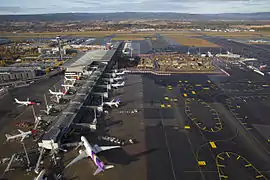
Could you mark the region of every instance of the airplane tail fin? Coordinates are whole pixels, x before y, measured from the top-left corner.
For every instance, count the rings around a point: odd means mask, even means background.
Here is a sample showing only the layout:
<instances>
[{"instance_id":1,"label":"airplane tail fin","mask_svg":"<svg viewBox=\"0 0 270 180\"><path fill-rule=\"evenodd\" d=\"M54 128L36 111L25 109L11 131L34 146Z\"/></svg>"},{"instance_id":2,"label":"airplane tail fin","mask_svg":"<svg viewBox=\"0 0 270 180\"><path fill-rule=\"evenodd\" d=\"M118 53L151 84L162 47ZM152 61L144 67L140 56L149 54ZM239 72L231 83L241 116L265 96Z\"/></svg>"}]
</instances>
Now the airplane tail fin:
<instances>
[{"instance_id":1,"label":"airplane tail fin","mask_svg":"<svg viewBox=\"0 0 270 180\"><path fill-rule=\"evenodd\" d=\"M5 135L7 139L7 141L10 139L11 135L9 134L5 134Z\"/></svg>"},{"instance_id":2,"label":"airplane tail fin","mask_svg":"<svg viewBox=\"0 0 270 180\"><path fill-rule=\"evenodd\" d=\"M67 91L65 89L61 92L65 95L67 94Z\"/></svg>"},{"instance_id":3,"label":"airplane tail fin","mask_svg":"<svg viewBox=\"0 0 270 180\"><path fill-rule=\"evenodd\" d=\"M118 99L114 102L120 103L120 98L116 98Z\"/></svg>"}]
</instances>

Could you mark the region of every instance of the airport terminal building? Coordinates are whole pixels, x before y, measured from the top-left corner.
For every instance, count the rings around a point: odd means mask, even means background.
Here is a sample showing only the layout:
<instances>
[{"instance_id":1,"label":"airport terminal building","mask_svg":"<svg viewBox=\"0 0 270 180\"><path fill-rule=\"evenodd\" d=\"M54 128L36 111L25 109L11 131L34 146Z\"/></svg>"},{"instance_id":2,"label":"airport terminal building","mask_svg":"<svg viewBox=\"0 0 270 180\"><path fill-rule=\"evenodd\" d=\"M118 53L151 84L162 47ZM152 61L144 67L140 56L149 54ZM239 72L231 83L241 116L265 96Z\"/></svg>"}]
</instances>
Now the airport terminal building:
<instances>
[{"instance_id":1,"label":"airport terminal building","mask_svg":"<svg viewBox=\"0 0 270 180\"><path fill-rule=\"evenodd\" d=\"M70 72L80 74L84 74L89 67L94 64L97 68L91 71L91 73L86 75L88 78L82 83L83 85L78 89L76 94L74 98L70 102L64 110L56 117L48 131L44 135L41 142L38 143L39 147L46 149L58 149L61 143L62 138L70 132L70 127L74 122L78 123L78 119L77 116L79 116L81 111L86 107L91 100L90 95L92 90L95 86L101 77L103 73L107 68L111 68L111 66L115 64L117 59L117 51L119 51L120 43L114 45L114 48L110 50L98 50L90 51L82 56L74 62L70 62L63 65L64 68L66 68L66 72Z\"/></svg>"}]
</instances>

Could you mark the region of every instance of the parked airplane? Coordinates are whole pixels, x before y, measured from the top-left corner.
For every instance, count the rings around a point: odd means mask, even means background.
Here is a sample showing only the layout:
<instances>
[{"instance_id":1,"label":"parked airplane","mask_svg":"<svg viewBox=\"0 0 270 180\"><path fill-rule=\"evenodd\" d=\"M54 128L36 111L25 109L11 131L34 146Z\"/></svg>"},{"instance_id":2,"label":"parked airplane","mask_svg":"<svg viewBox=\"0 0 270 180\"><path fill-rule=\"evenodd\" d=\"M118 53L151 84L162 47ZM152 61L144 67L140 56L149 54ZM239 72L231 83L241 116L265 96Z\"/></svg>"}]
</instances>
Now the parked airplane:
<instances>
[{"instance_id":1,"label":"parked airplane","mask_svg":"<svg viewBox=\"0 0 270 180\"><path fill-rule=\"evenodd\" d=\"M125 75L126 71L121 71L123 72L117 72L115 73L118 77L119 76Z\"/></svg>"},{"instance_id":2,"label":"parked airplane","mask_svg":"<svg viewBox=\"0 0 270 180\"><path fill-rule=\"evenodd\" d=\"M213 57L212 53L209 51L207 53L208 57Z\"/></svg>"},{"instance_id":3,"label":"parked airplane","mask_svg":"<svg viewBox=\"0 0 270 180\"><path fill-rule=\"evenodd\" d=\"M125 78L121 76L117 77L111 78L115 81L123 80Z\"/></svg>"},{"instance_id":4,"label":"parked airplane","mask_svg":"<svg viewBox=\"0 0 270 180\"><path fill-rule=\"evenodd\" d=\"M114 101L115 99L112 99L111 101L108 102L102 102L103 107L104 105L108 105L109 107L113 107L113 106L118 107L120 103L120 99L119 98L116 101ZM103 99L103 98L102 98ZM103 101L103 100L102 100Z\"/></svg>"},{"instance_id":5,"label":"parked airplane","mask_svg":"<svg viewBox=\"0 0 270 180\"><path fill-rule=\"evenodd\" d=\"M114 88L123 87L125 84L124 80L122 83L118 83L112 84L110 85Z\"/></svg>"},{"instance_id":6,"label":"parked airplane","mask_svg":"<svg viewBox=\"0 0 270 180\"><path fill-rule=\"evenodd\" d=\"M36 180L47 180L47 177L45 177L46 175L45 176L46 171L44 168L38 175L38 176L33 179Z\"/></svg>"},{"instance_id":7,"label":"parked airplane","mask_svg":"<svg viewBox=\"0 0 270 180\"><path fill-rule=\"evenodd\" d=\"M74 78L67 78L65 75L65 79L66 81L70 81L74 82L78 80L78 77Z\"/></svg>"},{"instance_id":8,"label":"parked airplane","mask_svg":"<svg viewBox=\"0 0 270 180\"><path fill-rule=\"evenodd\" d=\"M35 130L25 132L19 129L17 130L21 133L16 135L5 134L5 135L7 139L7 141L18 138L21 138L21 142L26 138L33 134L37 133L36 132Z\"/></svg>"},{"instance_id":9,"label":"parked airplane","mask_svg":"<svg viewBox=\"0 0 270 180\"><path fill-rule=\"evenodd\" d=\"M67 92L66 91L62 92L61 91L57 92L53 92L53 91L49 89L50 94L58 96L63 96L67 94Z\"/></svg>"},{"instance_id":10,"label":"parked airplane","mask_svg":"<svg viewBox=\"0 0 270 180\"><path fill-rule=\"evenodd\" d=\"M91 146L88 141L84 136L81 136L82 145L85 147L85 150L81 150L79 151L79 155L66 166L66 168L80 160L84 158L90 157L98 168L96 170L93 175L96 175L101 172L107 170L105 169L110 169L114 167L113 165L105 165L104 162L101 161L96 154L97 153L108 150L116 148L120 148L120 146L99 146L97 145Z\"/></svg>"},{"instance_id":11,"label":"parked airplane","mask_svg":"<svg viewBox=\"0 0 270 180\"><path fill-rule=\"evenodd\" d=\"M16 98L15 97L15 102L18 104L29 106L28 105L40 104L35 102L34 101L30 101L28 97L27 100L28 101L20 101Z\"/></svg>"}]
</instances>

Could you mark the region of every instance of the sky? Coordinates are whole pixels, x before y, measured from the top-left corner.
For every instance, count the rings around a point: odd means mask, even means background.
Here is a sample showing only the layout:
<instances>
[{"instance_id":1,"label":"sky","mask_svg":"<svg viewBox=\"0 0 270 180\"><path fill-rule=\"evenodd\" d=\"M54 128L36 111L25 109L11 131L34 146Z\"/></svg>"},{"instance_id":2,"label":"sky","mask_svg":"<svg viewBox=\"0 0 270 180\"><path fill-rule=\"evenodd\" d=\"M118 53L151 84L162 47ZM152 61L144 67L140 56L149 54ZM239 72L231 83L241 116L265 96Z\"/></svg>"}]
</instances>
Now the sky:
<instances>
[{"instance_id":1,"label":"sky","mask_svg":"<svg viewBox=\"0 0 270 180\"><path fill-rule=\"evenodd\" d=\"M264 12L270 12L270 0L130 0L69 0L0 0L0 14L36 14L59 13L90 13L92 12L96 13L117 12L174 12L183 13L204 14L227 13L241 13Z\"/></svg>"}]
</instances>

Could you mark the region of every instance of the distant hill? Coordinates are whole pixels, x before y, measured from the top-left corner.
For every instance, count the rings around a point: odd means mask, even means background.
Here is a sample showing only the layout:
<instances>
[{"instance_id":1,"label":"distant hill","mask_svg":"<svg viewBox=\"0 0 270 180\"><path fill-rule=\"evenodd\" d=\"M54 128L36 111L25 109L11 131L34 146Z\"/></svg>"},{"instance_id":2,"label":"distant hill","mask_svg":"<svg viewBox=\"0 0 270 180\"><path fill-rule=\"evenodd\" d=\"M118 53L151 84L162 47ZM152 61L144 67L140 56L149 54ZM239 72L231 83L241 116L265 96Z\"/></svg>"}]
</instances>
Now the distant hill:
<instances>
[{"instance_id":1,"label":"distant hill","mask_svg":"<svg viewBox=\"0 0 270 180\"><path fill-rule=\"evenodd\" d=\"M270 12L258 13L235 13L213 14L198 14L176 13L163 13L141 12L117 12L115 13L66 13L48 14L26 15L0 15L0 22L7 21L65 21L75 21L98 20L116 20L137 19L172 19L195 20L270 20Z\"/></svg>"}]
</instances>

